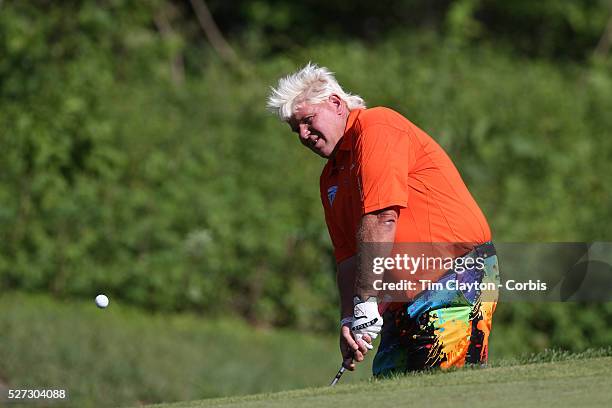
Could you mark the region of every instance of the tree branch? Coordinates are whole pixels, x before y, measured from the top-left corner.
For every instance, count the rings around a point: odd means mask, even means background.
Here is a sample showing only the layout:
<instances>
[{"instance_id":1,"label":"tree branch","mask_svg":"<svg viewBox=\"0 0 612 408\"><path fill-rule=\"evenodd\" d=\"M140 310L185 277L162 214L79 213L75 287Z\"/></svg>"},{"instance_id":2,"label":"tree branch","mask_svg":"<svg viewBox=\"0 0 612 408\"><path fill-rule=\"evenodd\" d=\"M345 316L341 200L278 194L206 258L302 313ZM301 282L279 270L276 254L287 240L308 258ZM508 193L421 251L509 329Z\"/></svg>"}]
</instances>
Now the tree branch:
<instances>
[{"instance_id":1,"label":"tree branch","mask_svg":"<svg viewBox=\"0 0 612 408\"><path fill-rule=\"evenodd\" d=\"M208 40L212 46L222 58L224 60L228 62L233 62L237 60L237 57L234 51L225 39L214 21L212 16L204 0L189 0L196 14L201 27L205 33Z\"/></svg>"},{"instance_id":2,"label":"tree branch","mask_svg":"<svg viewBox=\"0 0 612 408\"><path fill-rule=\"evenodd\" d=\"M154 22L162 38L166 40L176 35L163 9L154 15ZM178 85L184 83L184 66L183 55L179 52L172 58L170 62L171 76L173 83Z\"/></svg>"},{"instance_id":3,"label":"tree branch","mask_svg":"<svg viewBox=\"0 0 612 408\"><path fill-rule=\"evenodd\" d=\"M594 52L595 55L606 56L609 51L612 41L612 13L609 18L605 29L602 35Z\"/></svg>"}]
</instances>

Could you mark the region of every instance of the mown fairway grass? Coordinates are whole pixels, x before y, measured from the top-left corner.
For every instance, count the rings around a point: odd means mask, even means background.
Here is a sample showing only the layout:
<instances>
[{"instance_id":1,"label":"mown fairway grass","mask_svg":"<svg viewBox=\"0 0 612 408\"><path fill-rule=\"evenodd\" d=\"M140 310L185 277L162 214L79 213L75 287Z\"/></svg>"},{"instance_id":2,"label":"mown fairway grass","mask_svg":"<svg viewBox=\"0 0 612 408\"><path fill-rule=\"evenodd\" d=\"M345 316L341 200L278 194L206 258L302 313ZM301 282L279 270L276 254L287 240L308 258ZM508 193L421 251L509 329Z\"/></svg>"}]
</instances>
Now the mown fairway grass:
<instances>
[{"instance_id":1,"label":"mown fairway grass","mask_svg":"<svg viewBox=\"0 0 612 408\"><path fill-rule=\"evenodd\" d=\"M259 407L306 407L329 408L366 406L377 407L421 407L425 408L442 407L538 407L600 407L609 406L612 396L610 375L609 371L612 366L612 356L586 359L573 359L564 361L456 371L416 374L398 378L351 385L341 385L334 388L325 387L236 398L226 398L171 404L154 405L158 408Z\"/></svg>"}]
</instances>

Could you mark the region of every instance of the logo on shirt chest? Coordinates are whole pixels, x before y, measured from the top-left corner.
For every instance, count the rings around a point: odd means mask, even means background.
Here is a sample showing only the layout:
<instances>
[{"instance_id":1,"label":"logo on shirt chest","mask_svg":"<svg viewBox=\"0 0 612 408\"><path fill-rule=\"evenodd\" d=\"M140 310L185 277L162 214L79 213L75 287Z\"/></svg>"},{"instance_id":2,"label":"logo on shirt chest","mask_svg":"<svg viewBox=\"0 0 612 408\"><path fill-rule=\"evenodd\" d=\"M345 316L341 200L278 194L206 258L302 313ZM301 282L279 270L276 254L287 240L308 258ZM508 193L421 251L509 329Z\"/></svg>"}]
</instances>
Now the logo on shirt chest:
<instances>
[{"instance_id":1,"label":"logo on shirt chest","mask_svg":"<svg viewBox=\"0 0 612 408\"><path fill-rule=\"evenodd\" d=\"M333 185L327 189L327 196L331 207L333 204L338 188L338 186L337 185Z\"/></svg>"}]
</instances>

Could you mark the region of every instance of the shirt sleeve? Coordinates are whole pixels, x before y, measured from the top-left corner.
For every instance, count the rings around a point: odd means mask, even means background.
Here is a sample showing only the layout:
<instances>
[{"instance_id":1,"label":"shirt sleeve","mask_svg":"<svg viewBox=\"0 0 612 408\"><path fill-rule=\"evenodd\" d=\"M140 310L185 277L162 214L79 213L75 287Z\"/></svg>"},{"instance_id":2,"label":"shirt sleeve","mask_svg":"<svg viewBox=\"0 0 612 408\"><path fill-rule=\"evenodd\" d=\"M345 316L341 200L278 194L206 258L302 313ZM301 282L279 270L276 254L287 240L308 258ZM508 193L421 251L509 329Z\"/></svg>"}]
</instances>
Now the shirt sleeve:
<instances>
[{"instance_id":1,"label":"shirt sleeve","mask_svg":"<svg viewBox=\"0 0 612 408\"><path fill-rule=\"evenodd\" d=\"M357 178L363 214L372 212L394 206L407 207L409 194L408 185L408 176L410 165L410 138L406 133L386 124L373 124L363 129L356 139L355 149L357 168Z\"/></svg>"}]
</instances>

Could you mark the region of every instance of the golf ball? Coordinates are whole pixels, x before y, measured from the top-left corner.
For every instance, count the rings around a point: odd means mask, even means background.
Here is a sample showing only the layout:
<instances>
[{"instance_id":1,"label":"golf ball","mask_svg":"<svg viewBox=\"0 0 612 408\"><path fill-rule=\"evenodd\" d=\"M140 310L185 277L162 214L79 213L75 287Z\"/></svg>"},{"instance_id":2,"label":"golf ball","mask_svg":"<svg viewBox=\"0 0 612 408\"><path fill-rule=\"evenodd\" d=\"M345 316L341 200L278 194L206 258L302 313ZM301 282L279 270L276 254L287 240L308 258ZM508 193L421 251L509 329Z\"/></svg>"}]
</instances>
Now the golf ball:
<instances>
[{"instance_id":1,"label":"golf ball","mask_svg":"<svg viewBox=\"0 0 612 408\"><path fill-rule=\"evenodd\" d=\"M109 300L107 296L103 294L100 294L96 296L95 301L96 305L100 308L106 308L109 304Z\"/></svg>"}]
</instances>

